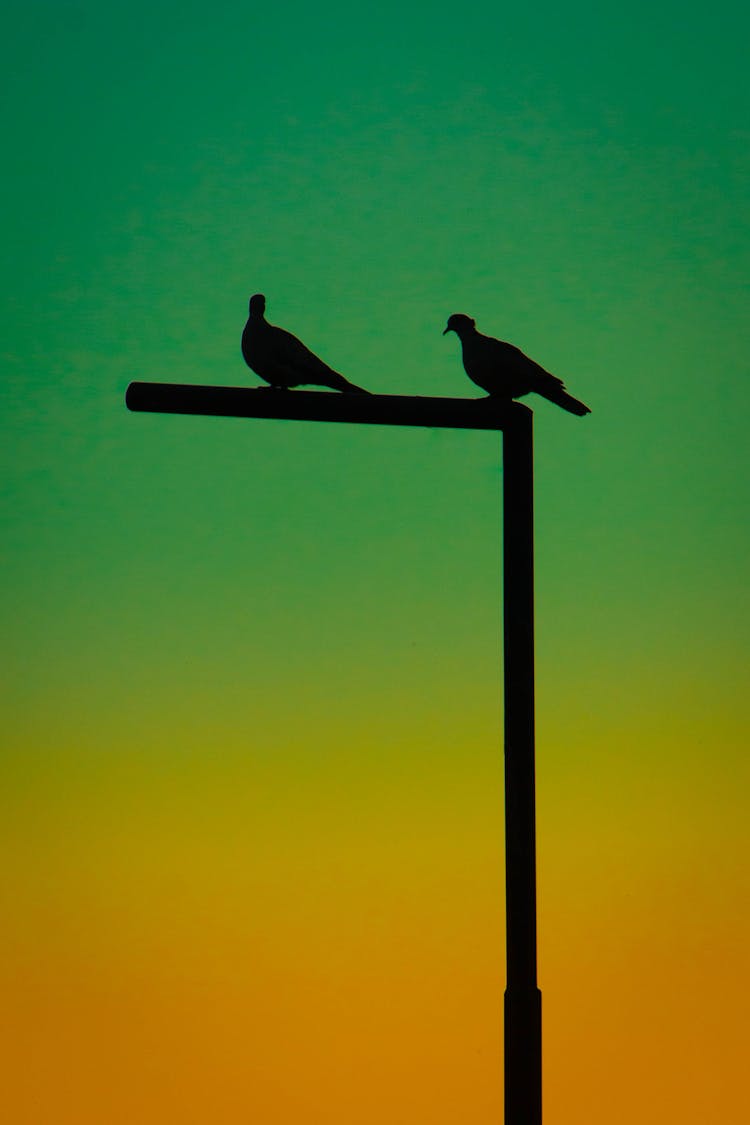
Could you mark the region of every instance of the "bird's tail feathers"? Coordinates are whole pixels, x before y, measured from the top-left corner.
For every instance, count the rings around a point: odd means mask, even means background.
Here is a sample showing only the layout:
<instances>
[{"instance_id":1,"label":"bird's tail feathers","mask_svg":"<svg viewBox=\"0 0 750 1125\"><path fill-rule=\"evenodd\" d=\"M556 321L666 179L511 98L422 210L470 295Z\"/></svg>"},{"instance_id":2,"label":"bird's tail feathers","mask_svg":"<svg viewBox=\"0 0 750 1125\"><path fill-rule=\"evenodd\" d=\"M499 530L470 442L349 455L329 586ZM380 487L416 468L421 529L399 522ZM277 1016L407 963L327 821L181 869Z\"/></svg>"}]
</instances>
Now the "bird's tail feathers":
<instances>
[{"instance_id":1,"label":"bird's tail feathers","mask_svg":"<svg viewBox=\"0 0 750 1125\"><path fill-rule=\"evenodd\" d=\"M578 416L584 416L592 411L581 401L572 396L566 391L561 383L559 387L550 388L546 388L541 392L547 399L571 413Z\"/></svg>"},{"instance_id":2,"label":"bird's tail feathers","mask_svg":"<svg viewBox=\"0 0 750 1125\"><path fill-rule=\"evenodd\" d=\"M328 385L332 388L343 392L365 394L372 393L351 382L341 375L337 375L331 378Z\"/></svg>"},{"instance_id":3,"label":"bird's tail feathers","mask_svg":"<svg viewBox=\"0 0 750 1125\"><path fill-rule=\"evenodd\" d=\"M563 381L544 369L537 366L536 377L531 389L567 411L580 416L590 413L590 409L586 405L569 394L566 390Z\"/></svg>"}]
</instances>

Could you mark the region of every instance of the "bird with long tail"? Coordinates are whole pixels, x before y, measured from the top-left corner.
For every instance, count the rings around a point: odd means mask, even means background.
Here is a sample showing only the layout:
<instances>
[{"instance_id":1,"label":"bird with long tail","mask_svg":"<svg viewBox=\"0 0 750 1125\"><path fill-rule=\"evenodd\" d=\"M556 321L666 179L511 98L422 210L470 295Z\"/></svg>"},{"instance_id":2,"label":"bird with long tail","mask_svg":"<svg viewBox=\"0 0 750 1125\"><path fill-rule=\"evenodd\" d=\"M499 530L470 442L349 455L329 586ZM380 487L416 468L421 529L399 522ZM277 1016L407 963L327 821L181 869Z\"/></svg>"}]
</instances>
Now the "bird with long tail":
<instances>
[{"instance_id":1,"label":"bird with long tail","mask_svg":"<svg viewBox=\"0 0 750 1125\"><path fill-rule=\"evenodd\" d=\"M242 334L241 345L242 354L248 366L274 388L291 388L303 385L318 385L344 392L371 393L352 383L325 363L311 351L293 334L265 320L266 298L261 294L255 294L249 300L249 315Z\"/></svg>"},{"instance_id":2,"label":"bird with long tail","mask_svg":"<svg viewBox=\"0 0 750 1125\"><path fill-rule=\"evenodd\" d=\"M590 408L567 392L562 380L547 371L512 344L479 333L472 318L464 314L457 313L450 316L443 334L453 331L459 338L462 348L463 366L469 378L491 396L513 399L533 392L542 396L571 413L580 416L590 413Z\"/></svg>"}]
</instances>

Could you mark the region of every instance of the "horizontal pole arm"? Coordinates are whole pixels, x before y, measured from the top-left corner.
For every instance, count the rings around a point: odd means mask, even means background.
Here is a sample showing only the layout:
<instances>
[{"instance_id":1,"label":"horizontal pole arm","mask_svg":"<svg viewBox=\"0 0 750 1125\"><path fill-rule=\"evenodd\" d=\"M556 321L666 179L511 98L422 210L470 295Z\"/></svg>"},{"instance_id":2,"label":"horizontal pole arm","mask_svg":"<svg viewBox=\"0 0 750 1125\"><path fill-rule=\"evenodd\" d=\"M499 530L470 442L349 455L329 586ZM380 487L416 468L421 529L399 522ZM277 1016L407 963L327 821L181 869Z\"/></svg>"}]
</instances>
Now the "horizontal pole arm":
<instances>
[{"instance_id":1,"label":"horizontal pole arm","mask_svg":"<svg viewBox=\"0 0 750 1125\"><path fill-rule=\"evenodd\" d=\"M329 392L146 382L131 382L126 393L126 405L132 411L259 418L490 430L504 430L519 412L527 413L528 408L508 399L491 398L471 399Z\"/></svg>"}]
</instances>

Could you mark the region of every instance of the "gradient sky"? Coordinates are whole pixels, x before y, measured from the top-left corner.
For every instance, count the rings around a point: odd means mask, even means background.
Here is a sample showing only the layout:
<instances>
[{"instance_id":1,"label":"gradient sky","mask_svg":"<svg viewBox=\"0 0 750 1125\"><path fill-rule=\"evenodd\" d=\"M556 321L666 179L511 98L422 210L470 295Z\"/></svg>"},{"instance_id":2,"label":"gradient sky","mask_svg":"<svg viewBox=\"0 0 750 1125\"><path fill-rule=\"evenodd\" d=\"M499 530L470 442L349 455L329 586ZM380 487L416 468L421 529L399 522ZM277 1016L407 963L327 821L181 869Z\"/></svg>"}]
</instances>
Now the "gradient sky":
<instances>
[{"instance_id":1,"label":"gradient sky","mask_svg":"<svg viewBox=\"0 0 750 1125\"><path fill-rule=\"evenodd\" d=\"M534 398L536 455L539 896L545 1119L558 1125L739 1122L748 1116L746 1068L750 930L747 669L748 155L747 6L540 4L523 13L488 4L302 4L7 2L1 48L5 91L1 342L4 674L0 892L3 1097L15 1125L220 1125L483 1124L501 1120L503 944L500 611L500 440L492 435L127 414L123 394L130 379L253 385L238 348L250 293L266 293L269 319L293 330L337 369L375 392L473 395L444 320L458 310L526 350L593 408L582 420Z\"/></svg>"}]
</instances>

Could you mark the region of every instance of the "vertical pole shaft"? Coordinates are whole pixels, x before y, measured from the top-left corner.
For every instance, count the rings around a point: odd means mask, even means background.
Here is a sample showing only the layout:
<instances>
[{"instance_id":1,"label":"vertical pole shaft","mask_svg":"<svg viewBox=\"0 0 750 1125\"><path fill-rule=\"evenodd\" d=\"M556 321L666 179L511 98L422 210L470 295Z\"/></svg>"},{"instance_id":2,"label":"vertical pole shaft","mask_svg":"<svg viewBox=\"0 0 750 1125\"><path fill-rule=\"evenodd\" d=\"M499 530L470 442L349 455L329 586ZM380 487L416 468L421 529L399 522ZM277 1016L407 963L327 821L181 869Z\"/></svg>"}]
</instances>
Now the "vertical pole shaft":
<instances>
[{"instance_id":1,"label":"vertical pole shaft","mask_svg":"<svg viewBox=\"0 0 750 1125\"><path fill-rule=\"evenodd\" d=\"M534 721L533 474L532 411L515 403L511 423L505 428L503 442L504 696L507 972L504 1010L505 1064L505 1125L541 1125L541 994L537 986Z\"/></svg>"}]
</instances>

